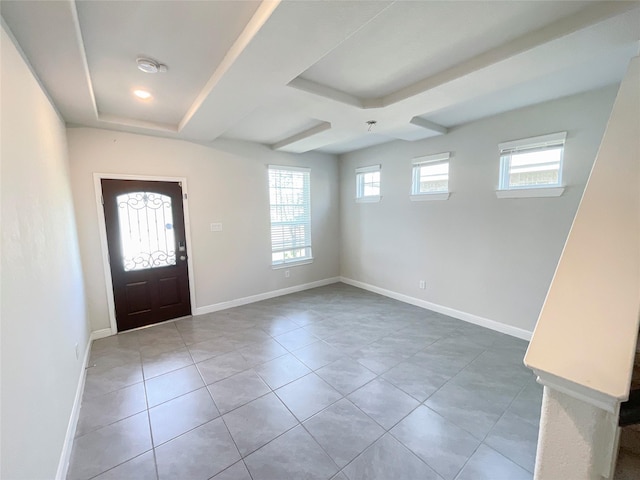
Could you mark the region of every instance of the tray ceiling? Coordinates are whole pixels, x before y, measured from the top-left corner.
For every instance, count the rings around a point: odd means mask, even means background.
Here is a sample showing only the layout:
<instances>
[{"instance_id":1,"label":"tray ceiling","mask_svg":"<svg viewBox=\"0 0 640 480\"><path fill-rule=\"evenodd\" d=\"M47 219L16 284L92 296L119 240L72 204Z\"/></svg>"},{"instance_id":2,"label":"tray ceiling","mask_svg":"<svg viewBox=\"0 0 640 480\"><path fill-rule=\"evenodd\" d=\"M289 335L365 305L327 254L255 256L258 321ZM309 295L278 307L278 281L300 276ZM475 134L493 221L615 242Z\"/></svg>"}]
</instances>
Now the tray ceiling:
<instances>
[{"instance_id":1,"label":"tray ceiling","mask_svg":"<svg viewBox=\"0 0 640 480\"><path fill-rule=\"evenodd\" d=\"M357 1L158 1L132 2L51 0L33 1L2 0L0 9L5 27L10 30L67 123L184 139L206 144L223 137L262 143L282 151L299 152L314 150L341 153L396 139L408 141L446 134L447 129L485 116L620 82L630 58L640 53L640 2L527 1ZM136 69L137 57L149 57L169 66L167 73L147 74ZM144 102L131 95L134 89L148 90L153 98ZM372 132L368 132L367 120L378 120Z\"/></svg>"}]
</instances>

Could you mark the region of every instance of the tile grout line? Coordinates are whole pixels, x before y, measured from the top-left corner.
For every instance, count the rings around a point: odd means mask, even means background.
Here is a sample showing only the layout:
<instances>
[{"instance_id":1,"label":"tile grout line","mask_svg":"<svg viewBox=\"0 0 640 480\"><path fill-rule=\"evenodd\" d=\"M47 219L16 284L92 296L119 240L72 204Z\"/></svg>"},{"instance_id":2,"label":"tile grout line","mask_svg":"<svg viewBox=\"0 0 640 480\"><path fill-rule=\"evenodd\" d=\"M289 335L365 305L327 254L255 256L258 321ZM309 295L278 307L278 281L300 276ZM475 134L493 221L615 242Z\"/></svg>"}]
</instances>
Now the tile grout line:
<instances>
[{"instance_id":1,"label":"tile grout line","mask_svg":"<svg viewBox=\"0 0 640 480\"><path fill-rule=\"evenodd\" d=\"M326 342L324 338L317 337L309 331L304 330L310 335L318 339L305 345L296 345L296 347L291 349L278 341L276 337L282 335L293 332L310 325L314 322L309 322L303 325L303 324L298 323L286 314L279 313L274 317L269 317L270 320L274 320L280 317L286 319L293 324L297 325L297 327L277 335L269 333L266 329L256 324L252 326L250 325L238 330L240 332L251 329L256 329L263 332L284 348L288 352L262 363L261 362L255 365L251 364L250 368L235 373L217 381L207 385L205 380L193 357L192 353L187 344L181 330L177 326L176 322L171 322L180 336L180 337L184 346L167 352L161 352L159 355L176 351L182 348L186 348L188 354L191 359L192 363L189 365L170 370L160 375L157 375L148 379L144 377L144 372L142 382L138 382L134 384L122 387L114 391L116 391L139 383L143 383L145 394L145 398L147 417L150 430L151 430L150 417L149 413L150 409L146 386L147 381L191 366L195 366L198 373L199 377L207 390L209 396L218 411L219 416L209 421L195 427L161 444L161 446L201 426L211 422L218 418L222 419L226 429L235 445L239 454L239 450L224 420L223 416L234 411L235 410L269 394L270 393L274 393L279 402L284 406L297 422L294 426L277 436L255 450L244 456L240 455L244 465L252 478L244 459L293 429L298 425L302 425L305 432L307 432L313 439L316 444L318 443L311 433L306 429L305 422L327 409L344 398L349 401L351 405L355 406L357 410L366 416L370 420L381 427L384 433L379 437L377 438L341 469L338 466L338 472L342 472L345 468L366 451L381 438L388 433L391 435L390 431L394 428L408 416L421 406L427 406L423 404L433 395L442 389L446 385L447 385L461 373L465 371L483 354L490 350L490 348L496 341L495 339L491 346L486 347L475 356L471 361L434 391L432 394L421 402L410 394L382 376L386 374L391 370L400 364L409 360L419 353L425 350L430 346L446 338L453 338L456 334L451 333L435 340L411 355L410 357L402 359L380 373L371 372L376 376L370 380L349 393L345 395L340 392L341 398L326 406L321 410L303 421L298 420L296 416L291 411L287 405L280 399L276 391L313 373L318 376L321 380L327 382L316 372L321 369L334 363L342 359L348 359L355 362L365 370L370 371L370 369L361 363L357 358L356 352L384 339L389 336L416 326L405 323L400 327L395 328L391 330L378 330L374 339L362 345L358 345L357 350L352 351L352 347L347 347L346 351L343 347L338 348ZM281 358L286 355L290 355L298 362L299 362L310 370L300 377L294 379L282 385L279 385L277 389L272 388L269 384L266 384L270 391L236 407L223 415L220 411L209 387L216 383L221 382L234 376L250 370L255 371L255 367ZM361 409L358 405L354 404L352 400L347 397L376 380L389 383L394 388L418 402L418 405L417 405L393 425L389 429L383 426ZM295 352L318 342L322 342L340 353L343 357L332 361L315 369L305 364L306 363L296 356ZM523 385L519 391L511 400L509 404L500 417L494 424L493 429L498 421L504 416L515 400L527 387L527 385ZM154 406L158 406L175 399L191 393L196 390L191 390L193 391L183 393L173 398ZM320 316L320 320L326 320L333 321L334 317L332 314ZM251 342L250 344L244 347L233 347L233 352L237 352L244 358L239 351L241 349L259 342ZM414 457L416 454L396 438L392 437L401 444L403 448L408 449ZM155 453L155 447L153 447L153 439L152 441L152 449L154 452L154 461L156 464L156 475L158 475L157 464ZM354 330L362 327L356 324L351 325L346 327L346 328ZM466 464L473 455L479 446L466 460L461 469L462 470ZM200 363L224 354L222 353L200 361ZM313 303L304 311L314 311ZM112 424L138 414L143 412L139 412L134 414L112 423ZM139 348L138 352L140 360L140 364L142 365L142 355ZM480 443L482 445L488 434L483 437ZM225 334L221 334L213 338L221 338ZM338 297L338 294L332 294L331 297ZM322 446L318 444L324 452L328 455ZM340 334L334 334L327 337L329 338ZM256 372L259 377L264 381L259 373ZM143 452L138 456L142 455L148 452ZM443 417L445 421L451 421L447 419ZM377 296L372 296L372 298L377 298ZM277 309L277 305L272 307ZM437 414L442 417L439 413L434 411ZM196 344L203 342L195 342ZM136 457L125 461L129 461ZM419 460L425 463L422 459ZM356 296L353 298L360 298ZM332 388L334 386L328 385ZM459 471L456 476L460 473ZM219 471L216 475L220 473Z\"/></svg>"},{"instance_id":2,"label":"tile grout line","mask_svg":"<svg viewBox=\"0 0 640 480\"><path fill-rule=\"evenodd\" d=\"M153 452L153 448L150 449L143 452L112 467L110 467L106 470L100 472L88 478L87 480L91 480L96 478L97 477L113 470L128 462L136 459L148 453ZM154 457L154 463L155 461L155 455Z\"/></svg>"},{"instance_id":3,"label":"tile grout line","mask_svg":"<svg viewBox=\"0 0 640 480\"><path fill-rule=\"evenodd\" d=\"M149 432L151 445L151 449L153 457L155 474L156 474L156 479L159 479L159 472L157 462L157 458L155 448L155 444L153 436L153 432L151 424L151 417L150 412L149 401L147 391L146 381L143 381L144 385L145 396L145 400L147 405L147 411L146 409L147 416L147 420L149 428ZM143 376L144 378L144 371Z\"/></svg>"},{"instance_id":4,"label":"tile grout line","mask_svg":"<svg viewBox=\"0 0 640 480\"><path fill-rule=\"evenodd\" d=\"M481 441L483 443L497 424L504 416L520 394L525 390L526 386L527 385L523 385L523 386L518 392L511 400L508 405L497 420L494 423L487 433L483 438Z\"/></svg>"},{"instance_id":5,"label":"tile grout line","mask_svg":"<svg viewBox=\"0 0 640 480\"><path fill-rule=\"evenodd\" d=\"M453 380L461 373L467 369L474 361L478 359L481 355L487 351L489 347L487 347L481 352L473 358L470 362L454 375L450 378L435 391L426 399L420 404L423 405L436 413L446 420L452 423L466 432L481 442L483 441L479 439L473 434L453 420L448 420L442 415L438 412L430 408L426 403L429 399L447 385ZM451 338L451 336L447 336L449 337L444 338Z\"/></svg>"},{"instance_id":6,"label":"tile grout line","mask_svg":"<svg viewBox=\"0 0 640 480\"><path fill-rule=\"evenodd\" d=\"M340 399L325 408L304 420L304 422L300 422L300 425L303 429L321 449L333 463L336 466L337 470L332 476L332 478L342 471L342 469L328 452L308 429L304 423L309 420L315 416L322 412L339 401L345 398L344 396Z\"/></svg>"},{"instance_id":7,"label":"tile grout line","mask_svg":"<svg viewBox=\"0 0 640 480\"><path fill-rule=\"evenodd\" d=\"M225 420L223 415L222 415L218 418L220 418L227 432L233 443L240 458L239 462L240 461L242 461L244 466L250 477L253 480L253 477L248 467L244 461L244 458L238 447L237 443L230 430ZM221 472L219 472L214 475L214 477L220 473ZM233 464L229 466L229 467L233 465L238 462L234 462Z\"/></svg>"},{"instance_id":8,"label":"tile grout line","mask_svg":"<svg viewBox=\"0 0 640 480\"><path fill-rule=\"evenodd\" d=\"M515 401L520 394L527 388L526 383L514 397L499 418L494 424L487 434L486 434L481 443L490 448L500 455L517 465L526 471L532 474L534 473L526 467L522 465L517 461L497 450L490 445L484 443L486 439L500 421L506 414L511 406ZM512 414L520 418L521 418L518 414ZM526 421L525 418L521 420Z\"/></svg>"}]
</instances>

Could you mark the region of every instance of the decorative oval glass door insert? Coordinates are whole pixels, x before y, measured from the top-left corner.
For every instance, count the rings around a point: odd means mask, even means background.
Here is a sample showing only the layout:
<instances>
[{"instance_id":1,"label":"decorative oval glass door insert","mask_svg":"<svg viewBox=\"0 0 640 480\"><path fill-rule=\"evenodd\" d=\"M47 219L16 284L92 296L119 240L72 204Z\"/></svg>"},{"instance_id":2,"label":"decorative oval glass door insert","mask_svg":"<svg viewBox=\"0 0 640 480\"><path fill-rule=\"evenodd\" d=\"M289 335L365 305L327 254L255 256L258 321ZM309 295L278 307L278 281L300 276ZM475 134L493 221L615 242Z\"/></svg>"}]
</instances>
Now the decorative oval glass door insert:
<instances>
[{"instance_id":1,"label":"decorative oval glass door insert","mask_svg":"<svg viewBox=\"0 0 640 480\"><path fill-rule=\"evenodd\" d=\"M171 197L153 192L133 192L117 195L118 217L122 249L124 270L128 271L162 267L176 265L176 255L175 238L173 226L173 215Z\"/></svg>"}]
</instances>

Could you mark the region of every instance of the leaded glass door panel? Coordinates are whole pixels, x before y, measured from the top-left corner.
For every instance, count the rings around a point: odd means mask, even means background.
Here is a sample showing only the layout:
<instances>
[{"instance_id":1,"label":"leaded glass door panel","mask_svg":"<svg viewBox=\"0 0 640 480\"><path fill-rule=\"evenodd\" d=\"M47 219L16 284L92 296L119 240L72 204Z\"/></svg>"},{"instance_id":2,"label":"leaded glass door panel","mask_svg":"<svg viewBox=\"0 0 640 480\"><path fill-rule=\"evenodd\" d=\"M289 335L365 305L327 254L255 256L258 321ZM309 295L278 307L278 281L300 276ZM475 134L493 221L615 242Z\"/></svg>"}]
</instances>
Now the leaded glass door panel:
<instances>
[{"instance_id":1,"label":"leaded glass door panel","mask_svg":"<svg viewBox=\"0 0 640 480\"><path fill-rule=\"evenodd\" d=\"M188 278L187 257L181 185L175 182L167 182L102 179L102 185L106 227L118 330L123 331L191 314Z\"/></svg>"}]
</instances>

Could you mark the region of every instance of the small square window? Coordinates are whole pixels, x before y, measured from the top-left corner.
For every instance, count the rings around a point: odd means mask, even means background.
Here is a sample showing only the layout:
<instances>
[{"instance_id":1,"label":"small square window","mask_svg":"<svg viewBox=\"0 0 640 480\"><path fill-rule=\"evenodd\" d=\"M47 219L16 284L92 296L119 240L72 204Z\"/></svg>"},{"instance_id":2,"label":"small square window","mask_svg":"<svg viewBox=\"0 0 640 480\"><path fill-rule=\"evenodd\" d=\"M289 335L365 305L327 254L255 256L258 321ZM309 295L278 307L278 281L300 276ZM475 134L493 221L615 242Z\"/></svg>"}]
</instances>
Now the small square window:
<instances>
[{"instance_id":1,"label":"small square window","mask_svg":"<svg viewBox=\"0 0 640 480\"><path fill-rule=\"evenodd\" d=\"M563 155L566 132L553 134L507 142L499 144L501 165L500 169L499 190L505 190L561 187Z\"/></svg>"},{"instance_id":2,"label":"small square window","mask_svg":"<svg viewBox=\"0 0 640 480\"><path fill-rule=\"evenodd\" d=\"M361 202L376 202L380 200L380 177L380 165L375 165L373 166L357 168L356 171L356 201Z\"/></svg>"},{"instance_id":3,"label":"small square window","mask_svg":"<svg viewBox=\"0 0 640 480\"><path fill-rule=\"evenodd\" d=\"M449 176L449 159L450 155L448 152L439 154L420 157L413 160L412 191L412 195L423 195L447 193L449 192L448 180Z\"/></svg>"}]
</instances>

